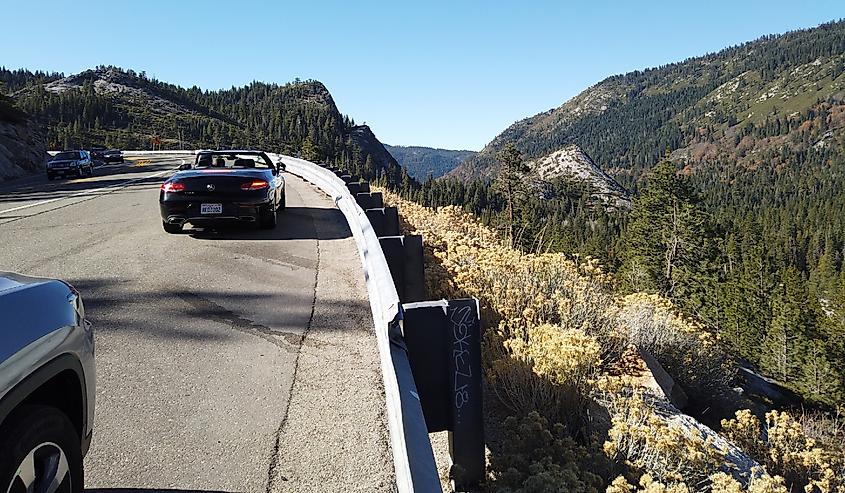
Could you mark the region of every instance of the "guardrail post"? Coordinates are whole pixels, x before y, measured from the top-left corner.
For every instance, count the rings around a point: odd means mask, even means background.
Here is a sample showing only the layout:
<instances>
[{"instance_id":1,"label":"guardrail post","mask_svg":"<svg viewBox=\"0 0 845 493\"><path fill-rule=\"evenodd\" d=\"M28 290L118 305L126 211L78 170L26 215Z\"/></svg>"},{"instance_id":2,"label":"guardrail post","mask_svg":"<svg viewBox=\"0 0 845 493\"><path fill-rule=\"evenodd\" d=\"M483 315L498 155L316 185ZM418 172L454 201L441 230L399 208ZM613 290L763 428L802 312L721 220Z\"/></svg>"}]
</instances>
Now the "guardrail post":
<instances>
[{"instance_id":1,"label":"guardrail post","mask_svg":"<svg viewBox=\"0 0 845 493\"><path fill-rule=\"evenodd\" d=\"M382 207L378 208L365 209L365 212L375 232L377 237L394 236L400 236L400 231L397 207Z\"/></svg>"},{"instance_id":2,"label":"guardrail post","mask_svg":"<svg viewBox=\"0 0 845 493\"><path fill-rule=\"evenodd\" d=\"M399 222L398 209L397 207L384 207L384 227L385 231L384 236L397 236L401 234Z\"/></svg>"},{"instance_id":3,"label":"guardrail post","mask_svg":"<svg viewBox=\"0 0 845 493\"><path fill-rule=\"evenodd\" d=\"M408 352L409 362L417 388L428 432L449 430L449 450L453 463L450 474L457 487L479 485L485 478L486 461L483 422L483 397L482 393L480 327L478 299L445 300L403 304L403 333Z\"/></svg>"},{"instance_id":4,"label":"guardrail post","mask_svg":"<svg viewBox=\"0 0 845 493\"><path fill-rule=\"evenodd\" d=\"M385 208L372 208L364 210L366 215L375 232L377 237L392 236L396 235L385 235Z\"/></svg>"},{"instance_id":5,"label":"guardrail post","mask_svg":"<svg viewBox=\"0 0 845 493\"><path fill-rule=\"evenodd\" d=\"M355 195L356 201L362 209L380 208L384 207L382 194L379 192L373 192L373 193L361 191Z\"/></svg>"},{"instance_id":6,"label":"guardrail post","mask_svg":"<svg viewBox=\"0 0 845 493\"><path fill-rule=\"evenodd\" d=\"M407 235L403 236L384 236L379 238L380 243L401 303L419 302L425 299L424 256L423 257L422 235Z\"/></svg>"},{"instance_id":7,"label":"guardrail post","mask_svg":"<svg viewBox=\"0 0 845 493\"><path fill-rule=\"evenodd\" d=\"M421 235L403 235L404 267L404 288L405 300L399 301L410 303L426 300L423 239Z\"/></svg>"}]
</instances>

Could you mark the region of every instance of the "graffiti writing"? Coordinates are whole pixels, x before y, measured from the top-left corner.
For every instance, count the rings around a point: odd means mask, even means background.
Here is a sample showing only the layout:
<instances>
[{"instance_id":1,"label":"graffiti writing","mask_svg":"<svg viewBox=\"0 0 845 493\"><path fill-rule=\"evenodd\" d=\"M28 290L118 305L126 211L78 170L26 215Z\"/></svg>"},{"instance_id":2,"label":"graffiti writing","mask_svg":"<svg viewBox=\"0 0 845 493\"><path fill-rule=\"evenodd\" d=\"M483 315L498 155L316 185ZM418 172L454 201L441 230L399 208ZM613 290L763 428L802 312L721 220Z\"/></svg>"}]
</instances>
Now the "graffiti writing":
<instances>
[{"instance_id":1,"label":"graffiti writing","mask_svg":"<svg viewBox=\"0 0 845 493\"><path fill-rule=\"evenodd\" d=\"M471 305L453 309L451 311L450 321L453 327L454 344L453 353L455 367L454 380L455 405L458 410L469 401L470 397L468 390L473 373L473 369L470 363L469 352L470 344L469 340L472 335L470 327L477 322Z\"/></svg>"}]
</instances>

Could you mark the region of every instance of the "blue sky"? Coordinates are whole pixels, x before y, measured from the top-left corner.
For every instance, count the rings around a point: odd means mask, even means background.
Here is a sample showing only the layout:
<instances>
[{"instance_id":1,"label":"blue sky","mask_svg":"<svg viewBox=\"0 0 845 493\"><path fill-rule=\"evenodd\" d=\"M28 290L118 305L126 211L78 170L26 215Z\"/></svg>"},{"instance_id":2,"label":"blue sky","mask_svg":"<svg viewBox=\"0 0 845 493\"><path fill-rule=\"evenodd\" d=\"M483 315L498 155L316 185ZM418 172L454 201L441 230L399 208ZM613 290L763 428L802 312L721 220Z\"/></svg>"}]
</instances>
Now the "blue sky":
<instances>
[{"instance_id":1,"label":"blue sky","mask_svg":"<svg viewBox=\"0 0 845 493\"><path fill-rule=\"evenodd\" d=\"M808 28L845 17L843 0L630 1L626 0L563 1L433 0L411 2L399 0L200 1L150 0L145 2L105 1L4 0L0 33L0 66L72 74L101 65L113 65L140 72L175 85L213 90L244 86L253 81L284 84L297 78L319 80L327 86L341 112L369 125L383 143L478 151L513 122L558 106L608 76L667 64L710 53L767 35Z\"/></svg>"}]
</instances>

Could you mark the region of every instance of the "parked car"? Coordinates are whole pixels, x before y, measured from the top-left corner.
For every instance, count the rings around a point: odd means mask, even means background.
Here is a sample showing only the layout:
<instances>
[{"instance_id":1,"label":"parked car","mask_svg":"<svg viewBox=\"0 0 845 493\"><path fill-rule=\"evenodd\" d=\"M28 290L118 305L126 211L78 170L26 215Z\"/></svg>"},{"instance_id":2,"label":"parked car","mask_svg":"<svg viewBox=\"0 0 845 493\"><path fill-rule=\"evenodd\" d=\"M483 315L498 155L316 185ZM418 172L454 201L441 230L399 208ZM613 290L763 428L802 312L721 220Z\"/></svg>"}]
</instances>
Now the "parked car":
<instances>
[{"instance_id":1,"label":"parked car","mask_svg":"<svg viewBox=\"0 0 845 493\"><path fill-rule=\"evenodd\" d=\"M114 149L105 152L103 159L105 163L109 163L114 162L124 163L124 157L122 151Z\"/></svg>"},{"instance_id":2,"label":"parked car","mask_svg":"<svg viewBox=\"0 0 845 493\"><path fill-rule=\"evenodd\" d=\"M0 271L0 491L8 492L29 491L62 491L82 493L84 484L83 459L91 444L95 399L95 371L93 330L86 319L80 294L69 284L58 280L31 277Z\"/></svg>"},{"instance_id":3,"label":"parked car","mask_svg":"<svg viewBox=\"0 0 845 493\"><path fill-rule=\"evenodd\" d=\"M86 174L90 177L93 173L93 162L88 151L82 150L74 150L70 151L62 151L55 155L47 164L47 179L52 180L57 177L61 177L73 175L80 177Z\"/></svg>"},{"instance_id":4,"label":"parked car","mask_svg":"<svg viewBox=\"0 0 845 493\"><path fill-rule=\"evenodd\" d=\"M106 151L106 148L101 146L93 146L90 153L92 158L93 159L98 160L102 160Z\"/></svg>"},{"instance_id":5,"label":"parked car","mask_svg":"<svg viewBox=\"0 0 845 493\"><path fill-rule=\"evenodd\" d=\"M261 227L267 229L275 228L277 223L277 213L285 209L285 181L281 174L285 164L276 164L264 152L248 150L199 151L194 162L181 166L178 172L162 184L160 194L160 211L165 231L172 233L179 233L187 221L196 226L202 224L237 223L257 223Z\"/></svg>"}]
</instances>

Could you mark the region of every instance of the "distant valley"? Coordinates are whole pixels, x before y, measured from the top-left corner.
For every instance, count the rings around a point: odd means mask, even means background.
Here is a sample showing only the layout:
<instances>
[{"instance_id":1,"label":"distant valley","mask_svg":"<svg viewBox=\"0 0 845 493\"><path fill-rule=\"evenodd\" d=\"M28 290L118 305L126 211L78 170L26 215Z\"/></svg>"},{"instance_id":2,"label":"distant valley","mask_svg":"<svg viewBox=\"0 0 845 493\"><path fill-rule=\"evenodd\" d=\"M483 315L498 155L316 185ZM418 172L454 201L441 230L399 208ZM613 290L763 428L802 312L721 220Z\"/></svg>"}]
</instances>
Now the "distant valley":
<instances>
[{"instance_id":1,"label":"distant valley","mask_svg":"<svg viewBox=\"0 0 845 493\"><path fill-rule=\"evenodd\" d=\"M467 159L473 156L478 152L463 150L449 150L416 146L395 146L384 144L386 148L402 167L406 168L409 175L419 180L424 180L430 175L436 179L441 177L457 167Z\"/></svg>"}]
</instances>

